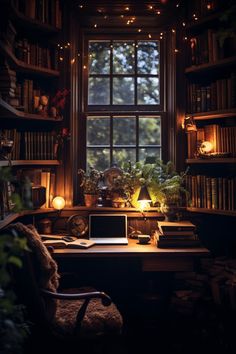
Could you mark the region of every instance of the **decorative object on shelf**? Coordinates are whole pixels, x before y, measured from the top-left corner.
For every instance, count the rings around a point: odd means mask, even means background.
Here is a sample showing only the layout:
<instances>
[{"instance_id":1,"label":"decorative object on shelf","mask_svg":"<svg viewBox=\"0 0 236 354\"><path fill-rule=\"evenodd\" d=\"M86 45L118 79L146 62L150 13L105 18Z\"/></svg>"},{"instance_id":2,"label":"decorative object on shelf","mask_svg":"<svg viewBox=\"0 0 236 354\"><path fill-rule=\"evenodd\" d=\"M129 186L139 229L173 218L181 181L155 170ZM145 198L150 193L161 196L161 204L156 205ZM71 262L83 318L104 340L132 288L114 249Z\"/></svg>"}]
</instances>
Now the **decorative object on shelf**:
<instances>
[{"instance_id":1,"label":"decorative object on shelf","mask_svg":"<svg viewBox=\"0 0 236 354\"><path fill-rule=\"evenodd\" d=\"M9 167L11 164L11 153L13 149L14 143L14 141L5 137L2 134L0 137L0 160L8 160L9 164Z\"/></svg>"},{"instance_id":2,"label":"decorative object on shelf","mask_svg":"<svg viewBox=\"0 0 236 354\"><path fill-rule=\"evenodd\" d=\"M186 133L192 132L196 132L197 130L196 124L193 116L188 116L184 118L183 127Z\"/></svg>"},{"instance_id":3,"label":"decorative object on shelf","mask_svg":"<svg viewBox=\"0 0 236 354\"><path fill-rule=\"evenodd\" d=\"M52 201L52 204L53 208L59 211L61 211L65 206L65 200L64 198L60 196L56 196Z\"/></svg>"},{"instance_id":4,"label":"decorative object on shelf","mask_svg":"<svg viewBox=\"0 0 236 354\"><path fill-rule=\"evenodd\" d=\"M99 182L103 177L102 173L94 168L90 168L90 171L86 173L83 169L78 169L78 173L81 179L80 187L82 188L83 192L85 205L88 207L96 206L98 198L99 192Z\"/></svg>"},{"instance_id":5,"label":"decorative object on shelf","mask_svg":"<svg viewBox=\"0 0 236 354\"><path fill-rule=\"evenodd\" d=\"M87 234L88 230L88 222L86 218L82 216L76 214L71 216L70 216L68 220L67 221L67 229L69 234L78 237L83 237Z\"/></svg>"},{"instance_id":6,"label":"decorative object on shelf","mask_svg":"<svg viewBox=\"0 0 236 354\"><path fill-rule=\"evenodd\" d=\"M199 149L199 153L203 155L207 155L208 154L212 151L213 147L212 143L209 141L203 141L200 146Z\"/></svg>"},{"instance_id":7,"label":"decorative object on shelf","mask_svg":"<svg viewBox=\"0 0 236 354\"><path fill-rule=\"evenodd\" d=\"M64 127L57 132L53 132L55 138L54 145L54 158L60 160L62 157L62 151L65 144L69 141L70 141L70 133L68 128Z\"/></svg>"},{"instance_id":8,"label":"decorative object on shelf","mask_svg":"<svg viewBox=\"0 0 236 354\"><path fill-rule=\"evenodd\" d=\"M34 106L37 113L44 117L47 117L49 114L49 107L48 105L49 101L49 97L46 95L42 95L37 99L35 96L34 101Z\"/></svg>"},{"instance_id":9,"label":"decorative object on shelf","mask_svg":"<svg viewBox=\"0 0 236 354\"><path fill-rule=\"evenodd\" d=\"M50 104L51 106L50 111L50 115L55 118L58 118L62 116L62 113L65 107L66 101L67 96L68 96L70 91L67 89L65 88L61 90L58 90L56 94L51 100Z\"/></svg>"}]
</instances>

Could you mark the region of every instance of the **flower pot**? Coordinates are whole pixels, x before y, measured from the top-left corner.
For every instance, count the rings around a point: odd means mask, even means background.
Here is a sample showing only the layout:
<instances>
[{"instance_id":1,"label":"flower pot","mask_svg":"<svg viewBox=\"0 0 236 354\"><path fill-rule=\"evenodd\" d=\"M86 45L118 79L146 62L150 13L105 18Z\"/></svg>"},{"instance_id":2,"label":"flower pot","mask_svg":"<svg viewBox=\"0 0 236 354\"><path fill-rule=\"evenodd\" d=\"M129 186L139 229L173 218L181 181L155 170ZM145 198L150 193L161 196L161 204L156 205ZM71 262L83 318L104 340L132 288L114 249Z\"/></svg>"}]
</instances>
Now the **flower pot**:
<instances>
[{"instance_id":1,"label":"flower pot","mask_svg":"<svg viewBox=\"0 0 236 354\"><path fill-rule=\"evenodd\" d=\"M85 206L90 207L96 206L98 197L98 195L94 194L96 195L92 194L84 194L84 198Z\"/></svg>"}]
</instances>

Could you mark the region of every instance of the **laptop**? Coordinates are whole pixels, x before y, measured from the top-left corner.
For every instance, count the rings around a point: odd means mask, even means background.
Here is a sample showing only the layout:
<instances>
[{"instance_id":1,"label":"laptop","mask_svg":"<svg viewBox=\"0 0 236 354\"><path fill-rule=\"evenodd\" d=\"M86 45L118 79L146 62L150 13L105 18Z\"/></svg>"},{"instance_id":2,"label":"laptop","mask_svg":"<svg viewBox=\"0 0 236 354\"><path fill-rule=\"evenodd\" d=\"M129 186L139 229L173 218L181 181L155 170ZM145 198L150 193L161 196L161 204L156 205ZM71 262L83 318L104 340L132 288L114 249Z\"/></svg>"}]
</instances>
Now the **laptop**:
<instances>
[{"instance_id":1,"label":"laptop","mask_svg":"<svg viewBox=\"0 0 236 354\"><path fill-rule=\"evenodd\" d=\"M89 239L95 242L95 244L115 244L126 245L128 244L127 229L127 215L123 214L106 214L100 213L102 214L89 214Z\"/></svg>"}]
</instances>

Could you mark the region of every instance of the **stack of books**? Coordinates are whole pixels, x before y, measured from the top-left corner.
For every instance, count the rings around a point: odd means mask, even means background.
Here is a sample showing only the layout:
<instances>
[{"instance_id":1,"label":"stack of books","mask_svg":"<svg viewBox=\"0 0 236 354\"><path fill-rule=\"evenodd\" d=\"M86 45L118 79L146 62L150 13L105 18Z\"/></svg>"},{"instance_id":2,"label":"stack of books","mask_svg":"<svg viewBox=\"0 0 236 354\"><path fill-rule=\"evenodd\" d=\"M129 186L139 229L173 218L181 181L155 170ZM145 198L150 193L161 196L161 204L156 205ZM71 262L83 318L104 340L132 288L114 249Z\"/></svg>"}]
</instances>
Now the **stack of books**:
<instances>
[{"instance_id":1,"label":"stack of books","mask_svg":"<svg viewBox=\"0 0 236 354\"><path fill-rule=\"evenodd\" d=\"M178 247L182 248L189 247L197 247L202 246L196 234L196 226L189 221L169 222L161 221L157 221L158 229L156 233L156 237L157 247L164 248L174 248Z\"/></svg>"}]
</instances>

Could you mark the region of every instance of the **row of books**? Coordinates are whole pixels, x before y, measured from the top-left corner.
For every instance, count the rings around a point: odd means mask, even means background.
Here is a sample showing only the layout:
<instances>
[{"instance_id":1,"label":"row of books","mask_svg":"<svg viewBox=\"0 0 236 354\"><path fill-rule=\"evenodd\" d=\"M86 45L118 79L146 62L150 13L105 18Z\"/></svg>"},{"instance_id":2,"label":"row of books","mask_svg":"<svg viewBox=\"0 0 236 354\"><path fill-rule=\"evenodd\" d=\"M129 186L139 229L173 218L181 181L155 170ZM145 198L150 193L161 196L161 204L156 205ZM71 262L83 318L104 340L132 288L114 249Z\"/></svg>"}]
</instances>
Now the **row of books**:
<instances>
[{"instance_id":1,"label":"row of books","mask_svg":"<svg viewBox=\"0 0 236 354\"><path fill-rule=\"evenodd\" d=\"M189 43L187 50L187 65L189 66L206 64L207 63L212 63L220 60L226 58L233 56L235 52L236 40L233 38L225 38L223 45L220 45L218 34L215 30L209 29L205 32L190 38Z\"/></svg>"},{"instance_id":2,"label":"row of books","mask_svg":"<svg viewBox=\"0 0 236 354\"><path fill-rule=\"evenodd\" d=\"M202 85L194 83L188 83L187 88L187 112L191 113L198 112L202 112L218 110L232 108L236 107L236 73L231 73L230 77L222 79L217 80L213 82L209 85Z\"/></svg>"},{"instance_id":3,"label":"row of books","mask_svg":"<svg viewBox=\"0 0 236 354\"><path fill-rule=\"evenodd\" d=\"M228 153L228 155L232 157L236 156L236 126L221 126L218 124L209 124L200 128L198 127L196 132L192 132L189 134L187 134L188 146L188 158L194 158L196 154L198 146L204 141L208 141L212 143L212 148L211 152L220 153Z\"/></svg>"},{"instance_id":4,"label":"row of books","mask_svg":"<svg viewBox=\"0 0 236 354\"><path fill-rule=\"evenodd\" d=\"M29 131L21 132L14 129L7 129L3 130L0 130L0 134L5 137L14 141L13 149L10 156L11 160L21 160L19 159L28 160L53 160L57 158L56 153L57 153L56 144L56 136L54 133L46 131Z\"/></svg>"},{"instance_id":5,"label":"row of books","mask_svg":"<svg viewBox=\"0 0 236 354\"><path fill-rule=\"evenodd\" d=\"M0 66L0 93L3 99L8 98L14 98L16 94L16 84L17 80L16 73L14 70L10 69L8 64L4 63L3 62Z\"/></svg>"},{"instance_id":6,"label":"row of books","mask_svg":"<svg viewBox=\"0 0 236 354\"><path fill-rule=\"evenodd\" d=\"M234 211L236 210L236 200L235 195L236 181L236 177L211 177L204 175L186 175L186 187L190 194L191 207L223 210Z\"/></svg>"},{"instance_id":7,"label":"row of books","mask_svg":"<svg viewBox=\"0 0 236 354\"><path fill-rule=\"evenodd\" d=\"M48 208L52 207L52 201L55 196L56 186L56 176L54 171L50 169L32 168L26 168L22 169L18 169L17 172L17 176L16 176L18 181L22 181L26 179L32 184L32 188L34 186L42 186L46 188L46 201L44 205L42 205L42 208Z\"/></svg>"},{"instance_id":8,"label":"row of books","mask_svg":"<svg viewBox=\"0 0 236 354\"><path fill-rule=\"evenodd\" d=\"M162 248L183 247L197 247L202 246L197 236L196 231L196 226L189 221L168 222L166 221L158 221L157 224L158 229L156 231L154 236L155 238L155 242L157 243L157 247Z\"/></svg>"},{"instance_id":9,"label":"row of books","mask_svg":"<svg viewBox=\"0 0 236 354\"><path fill-rule=\"evenodd\" d=\"M58 68L58 50L53 47L43 46L38 43L31 43L25 38L19 39L15 42L14 49L16 58L23 62L27 64L38 66L44 68L52 69L57 70Z\"/></svg>"},{"instance_id":10,"label":"row of books","mask_svg":"<svg viewBox=\"0 0 236 354\"><path fill-rule=\"evenodd\" d=\"M43 23L48 24L57 28L62 28L62 22L61 0L29 0L31 1L25 0L14 0L13 3L16 9L22 13L26 16L32 19L37 20Z\"/></svg>"}]
</instances>

